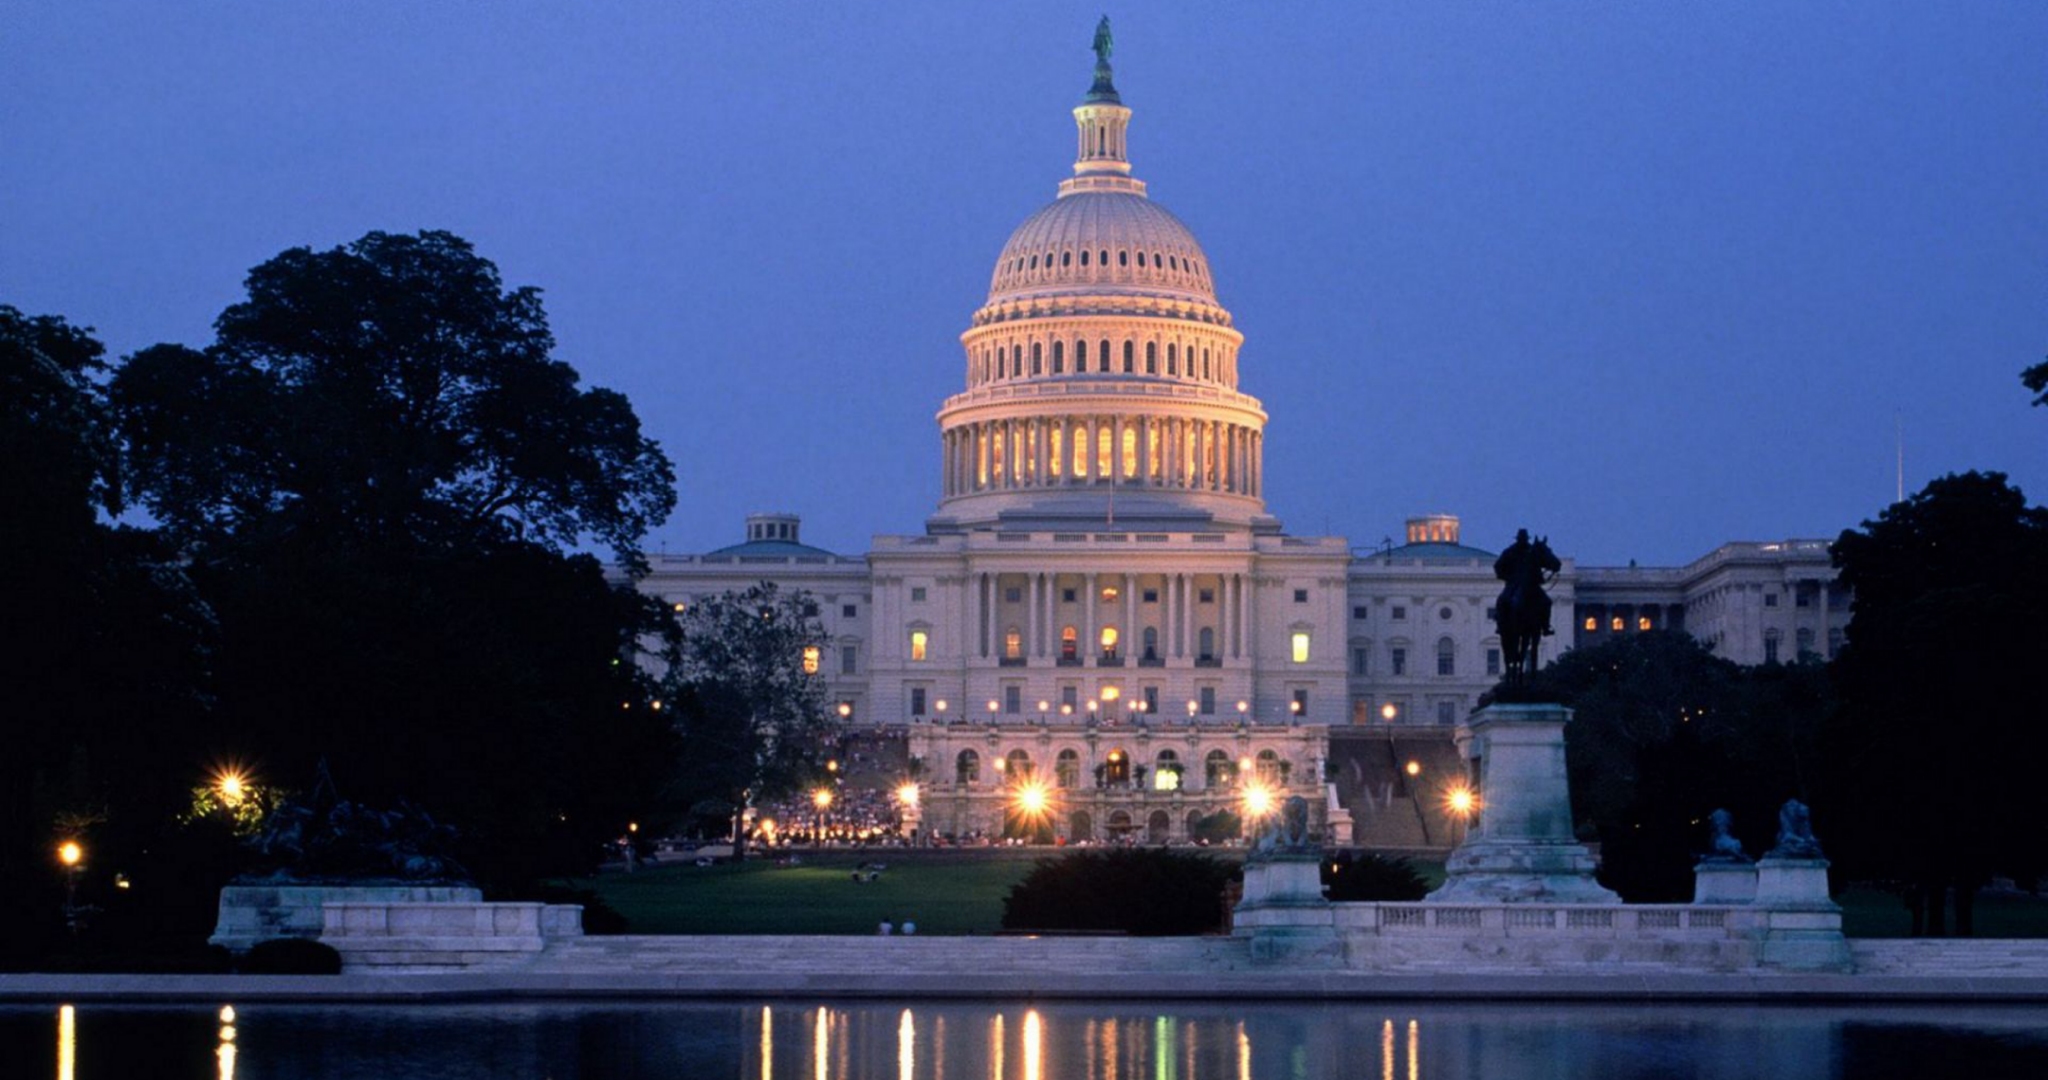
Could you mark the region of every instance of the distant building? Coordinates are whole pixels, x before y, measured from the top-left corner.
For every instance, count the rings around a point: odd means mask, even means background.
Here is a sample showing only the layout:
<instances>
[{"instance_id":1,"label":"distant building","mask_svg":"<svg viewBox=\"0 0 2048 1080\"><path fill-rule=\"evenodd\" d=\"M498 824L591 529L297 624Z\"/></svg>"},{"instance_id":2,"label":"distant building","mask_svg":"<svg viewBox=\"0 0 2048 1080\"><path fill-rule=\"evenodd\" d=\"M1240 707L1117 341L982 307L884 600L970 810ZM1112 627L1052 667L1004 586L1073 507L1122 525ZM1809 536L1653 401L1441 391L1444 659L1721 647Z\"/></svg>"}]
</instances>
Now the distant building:
<instances>
[{"instance_id":1,"label":"distant building","mask_svg":"<svg viewBox=\"0 0 2048 1080\"><path fill-rule=\"evenodd\" d=\"M1187 227L1148 197L1126 158L1129 111L1104 78L1076 109L1078 157L1057 198L1018 226L996 260L988 298L962 335L965 388L939 407L939 507L919 534L877 536L866 556L840 556L802 543L794 514L750 516L746 542L699 556L655 556L641 587L678 605L764 580L812 594L831 643L818 669L856 724L901 727L923 772L925 828L953 834L1015 830L1015 792L1028 777L1049 787L1052 830L1070 840L1128 837L1185 841L1203 816L1236 807L1249 784L1310 799L1319 820L1338 807L1327 737L1331 726L1450 729L1497 682L1503 661L1493 626L1494 552L1464 545L1457 518L1443 513L1409 519L1403 545L1356 553L1343 538L1289 535L1263 502L1264 407L1239 388L1241 335L1218 298L1209 259ZM1684 569L1565 568L1554 588L1553 633L1543 653L1647 627L1687 628L1743 663L1824 647L1847 607L1831 589L1824 550L1803 543L1726 546ZM1406 774L1359 773L1353 786L1405 797ZM1330 825L1341 837L1350 815L1336 811Z\"/></svg>"}]
</instances>

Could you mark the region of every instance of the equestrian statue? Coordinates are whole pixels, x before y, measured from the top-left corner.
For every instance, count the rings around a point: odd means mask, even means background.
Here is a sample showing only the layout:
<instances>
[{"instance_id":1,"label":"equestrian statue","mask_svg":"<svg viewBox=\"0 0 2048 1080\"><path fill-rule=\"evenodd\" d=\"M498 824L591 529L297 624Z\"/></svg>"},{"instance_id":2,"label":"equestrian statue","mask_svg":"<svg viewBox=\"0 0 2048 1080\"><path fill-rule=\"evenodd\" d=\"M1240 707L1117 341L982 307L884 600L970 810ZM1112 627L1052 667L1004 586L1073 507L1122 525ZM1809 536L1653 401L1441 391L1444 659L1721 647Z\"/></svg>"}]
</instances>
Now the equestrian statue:
<instances>
[{"instance_id":1,"label":"equestrian statue","mask_svg":"<svg viewBox=\"0 0 2048 1080\"><path fill-rule=\"evenodd\" d=\"M1563 567L1542 536L1532 540L1527 529L1519 529L1514 543L1498 556L1493 571L1504 584L1494 612L1505 665L1504 684L1522 687L1534 676L1538 666L1538 647L1543 636L1551 634L1551 601L1545 590Z\"/></svg>"}]
</instances>

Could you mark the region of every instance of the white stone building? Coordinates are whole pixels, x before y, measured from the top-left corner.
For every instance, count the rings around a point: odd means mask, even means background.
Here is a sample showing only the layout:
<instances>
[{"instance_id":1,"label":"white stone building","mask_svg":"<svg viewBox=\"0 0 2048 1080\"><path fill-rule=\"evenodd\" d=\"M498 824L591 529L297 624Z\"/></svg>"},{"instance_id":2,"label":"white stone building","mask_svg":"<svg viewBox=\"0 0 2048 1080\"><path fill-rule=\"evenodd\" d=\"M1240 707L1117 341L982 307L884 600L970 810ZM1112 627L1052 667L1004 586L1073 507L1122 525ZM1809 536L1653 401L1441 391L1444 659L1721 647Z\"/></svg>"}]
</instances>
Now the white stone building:
<instances>
[{"instance_id":1,"label":"white stone building","mask_svg":"<svg viewBox=\"0 0 2048 1080\"><path fill-rule=\"evenodd\" d=\"M1410 519L1405 545L1355 553L1343 538L1290 536L1262 500L1264 408L1240 387L1242 337L1215 292L1209 259L1187 226L1149 198L1126 157L1130 113L1104 74L1077 109L1078 157L1054 200L1017 227L997 257L988 297L963 334L964 389L939 407L939 506L920 534L878 536L866 556L841 556L802 544L794 515L750 516L746 542L701 556L655 556L641 587L677 604L766 580L812 593L832 644L818 667L855 724L902 727L925 772L925 827L938 833L999 832L1021 776L1051 785L1053 830L1072 839L1124 834L1183 840L1198 817L1233 805L1255 773L1280 795L1303 794L1321 816L1337 802L1324 781L1331 726L1452 727L1497 680L1501 659L1492 624L1494 553L1463 545L1455 516ZM1771 571L1770 552L1733 544L1682 570L1565 569L1557 584L1549 656L1618 619L1683 626L1748 661L1774 633L1788 642L1811 627L1825 641L1831 611L1847 612L1810 559ZM1819 590L1820 620L1773 622L1765 605L1775 587L1789 617Z\"/></svg>"}]
</instances>

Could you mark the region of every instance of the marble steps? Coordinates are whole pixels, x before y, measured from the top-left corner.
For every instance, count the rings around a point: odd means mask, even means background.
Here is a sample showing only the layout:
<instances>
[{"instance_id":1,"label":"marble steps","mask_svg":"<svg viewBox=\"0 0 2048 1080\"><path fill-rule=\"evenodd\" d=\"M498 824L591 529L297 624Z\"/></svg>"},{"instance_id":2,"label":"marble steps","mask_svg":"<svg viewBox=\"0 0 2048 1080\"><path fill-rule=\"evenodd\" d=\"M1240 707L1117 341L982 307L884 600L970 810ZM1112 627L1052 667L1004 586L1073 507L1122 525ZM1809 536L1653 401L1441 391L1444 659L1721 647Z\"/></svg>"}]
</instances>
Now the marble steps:
<instances>
[{"instance_id":1,"label":"marble steps","mask_svg":"<svg viewBox=\"0 0 2048 1080\"><path fill-rule=\"evenodd\" d=\"M902 938L813 936L805 937L588 937L551 943L535 967L568 970L584 967L765 972L802 972L830 969L862 969L884 964L892 971L974 972L1024 972L1078 968L1141 971L1180 971L1230 967L1246 961L1247 948L1241 940L1226 938L1041 938L941 937Z\"/></svg>"},{"instance_id":2,"label":"marble steps","mask_svg":"<svg viewBox=\"0 0 2048 1080\"><path fill-rule=\"evenodd\" d=\"M1979 976L2015 975L2048 976L2048 940L1962 939L1922 939L1855 939L1850 942L1855 969L1862 973Z\"/></svg>"}]
</instances>

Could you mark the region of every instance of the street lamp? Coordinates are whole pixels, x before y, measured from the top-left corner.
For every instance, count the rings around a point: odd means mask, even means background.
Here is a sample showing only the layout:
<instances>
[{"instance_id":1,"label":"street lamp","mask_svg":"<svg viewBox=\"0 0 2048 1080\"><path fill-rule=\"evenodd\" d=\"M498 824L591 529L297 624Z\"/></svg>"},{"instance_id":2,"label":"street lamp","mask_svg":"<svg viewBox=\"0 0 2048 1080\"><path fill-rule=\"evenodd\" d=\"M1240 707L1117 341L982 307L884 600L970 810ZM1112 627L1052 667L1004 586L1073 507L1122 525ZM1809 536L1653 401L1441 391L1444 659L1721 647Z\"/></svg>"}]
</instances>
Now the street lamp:
<instances>
[{"instance_id":1,"label":"street lamp","mask_svg":"<svg viewBox=\"0 0 2048 1080\"><path fill-rule=\"evenodd\" d=\"M1191 699L1186 702L1187 713L1191 724L1196 717L1199 707L1199 703L1195 700Z\"/></svg>"},{"instance_id":2,"label":"street lamp","mask_svg":"<svg viewBox=\"0 0 2048 1080\"><path fill-rule=\"evenodd\" d=\"M1248 712L1249 708L1249 703L1244 700L1239 700L1236 704L1236 709L1242 720Z\"/></svg>"},{"instance_id":3,"label":"street lamp","mask_svg":"<svg viewBox=\"0 0 2048 1080\"><path fill-rule=\"evenodd\" d=\"M1388 702L1382 706L1380 713L1384 721L1389 722L1393 722L1396 718L1398 714L1398 708L1394 703Z\"/></svg>"},{"instance_id":4,"label":"street lamp","mask_svg":"<svg viewBox=\"0 0 2048 1080\"><path fill-rule=\"evenodd\" d=\"M842 701L837 706L837 713L842 720L848 719L853 711L853 708L850 702Z\"/></svg>"},{"instance_id":5,"label":"street lamp","mask_svg":"<svg viewBox=\"0 0 2048 1080\"><path fill-rule=\"evenodd\" d=\"M66 874L66 899L63 910L68 929L76 936L82 927L86 910L76 902L76 888L85 853L81 844L75 840L65 840L56 848L56 855Z\"/></svg>"}]
</instances>

